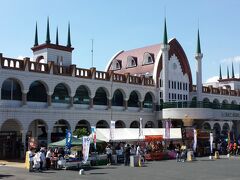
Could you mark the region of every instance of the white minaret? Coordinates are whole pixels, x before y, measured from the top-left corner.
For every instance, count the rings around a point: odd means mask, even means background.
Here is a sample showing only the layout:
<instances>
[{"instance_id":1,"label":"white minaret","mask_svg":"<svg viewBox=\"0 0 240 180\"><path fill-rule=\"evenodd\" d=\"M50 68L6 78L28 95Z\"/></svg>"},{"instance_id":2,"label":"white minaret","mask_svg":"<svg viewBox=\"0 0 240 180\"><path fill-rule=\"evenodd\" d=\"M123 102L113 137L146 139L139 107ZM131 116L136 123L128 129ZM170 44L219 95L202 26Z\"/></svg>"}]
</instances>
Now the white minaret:
<instances>
[{"instance_id":1,"label":"white minaret","mask_svg":"<svg viewBox=\"0 0 240 180\"><path fill-rule=\"evenodd\" d=\"M164 31L163 42L161 46L162 54L162 73L163 89L163 102L168 102L169 100L169 81L168 70L169 58L169 52L170 46L168 45L167 32L166 22L166 18L165 17L164 27Z\"/></svg>"},{"instance_id":2,"label":"white minaret","mask_svg":"<svg viewBox=\"0 0 240 180\"><path fill-rule=\"evenodd\" d=\"M202 62L203 54L201 52L200 40L199 29L198 30L197 44L197 48L195 58L197 62L197 67L196 76L197 92L197 100L200 101L202 100Z\"/></svg>"}]
</instances>

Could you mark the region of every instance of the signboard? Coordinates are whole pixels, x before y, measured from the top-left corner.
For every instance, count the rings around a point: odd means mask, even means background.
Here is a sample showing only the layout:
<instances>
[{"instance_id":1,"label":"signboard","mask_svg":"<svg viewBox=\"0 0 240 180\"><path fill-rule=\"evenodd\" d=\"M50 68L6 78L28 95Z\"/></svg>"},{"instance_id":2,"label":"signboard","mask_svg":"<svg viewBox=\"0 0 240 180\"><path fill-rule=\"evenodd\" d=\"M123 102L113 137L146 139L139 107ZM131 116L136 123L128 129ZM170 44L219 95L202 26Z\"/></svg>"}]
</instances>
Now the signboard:
<instances>
[{"instance_id":1,"label":"signboard","mask_svg":"<svg viewBox=\"0 0 240 180\"><path fill-rule=\"evenodd\" d=\"M96 127L95 126L91 126L92 136L92 137L94 144L94 148L96 151Z\"/></svg>"},{"instance_id":2,"label":"signboard","mask_svg":"<svg viewBox=\"0 0 240 180\"><path fill-rule=\"evenodd\" d=\"M66 130L66 148L69 149L71 148L72 138L72 134L70 130Z\"/></svg>"},{"instance_id":3,"label":"signboard","mask_svg":"<svg viewBox=\"0 0 240 180\"><path fill-rule=\"evenodd\" d=\"M165 123L165 139L170 139L170 132L171 124L171 120L166 120Z\"/></svg>"},{"instance_id":4,"label":"signboard","mask_svg":"<svg viewBox=\"0 0 240 180\"><path fill-rule=\"evenodd\" d=\"M115 121L111 121L110 130L110 140L114 140L114 135L115 125Z\"/></svg>"}]
</instances>

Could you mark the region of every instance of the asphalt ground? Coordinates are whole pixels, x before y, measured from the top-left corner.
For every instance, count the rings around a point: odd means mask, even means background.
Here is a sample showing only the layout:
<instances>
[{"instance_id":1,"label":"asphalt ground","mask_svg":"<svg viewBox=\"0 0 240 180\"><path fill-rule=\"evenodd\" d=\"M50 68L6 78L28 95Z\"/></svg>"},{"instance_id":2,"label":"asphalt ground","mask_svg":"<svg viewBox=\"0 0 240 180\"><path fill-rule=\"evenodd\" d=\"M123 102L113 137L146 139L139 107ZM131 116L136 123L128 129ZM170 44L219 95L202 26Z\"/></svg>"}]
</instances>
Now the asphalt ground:
<instances>
[{"instance_id":1,"label":"asphalt ground","mask_svg":"<svg viewBox=\"0 0 240 180\"><path fill-rule=\"evenodd\" d=\"M13 167L8 165L0 165L0 179L13 180L56 180L64 180L69 179L73 180L77 179L90 180L240 180L240 157L224 158L216 160L210 160L206 157L204 158L198 158L197 161L187 162L176 162L175 160L159 161L151 161L146 163L144 167L131 167L120 165L102 166L92 167L85 169L85 175L79 175L79 170L50 170L41 172L37 172L29 173L26 169L17 167Z\"/></svg>"}]
</instances>

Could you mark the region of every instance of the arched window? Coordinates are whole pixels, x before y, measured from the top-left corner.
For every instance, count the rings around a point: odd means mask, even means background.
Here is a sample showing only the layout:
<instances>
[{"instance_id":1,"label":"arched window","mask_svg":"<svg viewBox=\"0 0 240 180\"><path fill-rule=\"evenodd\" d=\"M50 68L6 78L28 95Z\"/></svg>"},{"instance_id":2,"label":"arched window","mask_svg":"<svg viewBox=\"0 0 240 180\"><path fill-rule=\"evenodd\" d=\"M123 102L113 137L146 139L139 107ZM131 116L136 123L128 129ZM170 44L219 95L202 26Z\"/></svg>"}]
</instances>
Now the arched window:
<instances>
[{"instance_id":1,"label":"arched window","mask_svg":"<svg viewBox=\"0 0 240 180\"><path fill-rule=\"evenodd\" d=\"M151 64L154 63L154 55L150 53L146 52L145 54L144 52L143 59L143 65Z\"/></svg>"},{"instance_id":2,"label":"arched window","mask_svg":"<svg viewBox=\"0 0 240 180\"><path fill-rule=\"evenodd\" d=\"M126 126L124 122L120 120L118 120L117 122L116 120L115 127L116 128L126 128Z\"/></svg>"},{"instance_id":3,"label":"arched window","mask_svg":"<svg viewBox=\"0 0 240 180\"><path fill-rule=\"evenodd\" d=\"M230 108L229 104L227 100L223 100L222 105L222 109L229 109Z\"/></svg>"},{"instance_id":4,"label":"arched window","mask_svg":"<svg viewBox=\"0 0 240 180\"><path fill-rule=\"evenodd\" d=\"M139 128L140 125L138 121L134 121L130 124L130 128Z\"/></svg>"},{"instance_id":5,"label":"arched window","mask_svg":"<svg viewBox=\"0 0 240 180\"><path fill-rule=\"evenodd\" d=\"M97 128L109 128L109 127L108 123L104 120L101 120L97 122L96 127Z\"/></svg>"},{"instance_id":6,"label":"arched window","mask_svg":"<svg viewBox=\"0 0 240 180\"><path fill-rule=\"evenodd\" d=\"M143 107L146 108L152 108L153 106L153 102L151 94L148 92L145 96L144 102L143 103Z\"/></svg>"},{"instance_id":7,"label":"arched window","mask_svg":"<svg viewBox=\"0 0 240 180\"><path fill-rule=\"evenodd\" d=\"M211 127L209 123L204 123L203 125L203 129L206 130L211 130Z\"/></svg>"},{"instance_id":8,"label":"arched window","mask_svg":"<svg viewBox=\"0 0 240 180\"><path fill-rule=\"evenodd\" d=\"M5 100L22 100L22 93L20 84L16 81L18 80L12 79L8 79L4 81L2 85L1 92L1 98Z\"/></svg>"},{"instance_id":9,"label":"arched window","mask_svg":"<svg viewBox=\"0 0 240 180\"><path fill-rule=\"evenodd\" d=\"M35 81L30 85L29 92L27 94L27 99L28 101L41 102L46 102L47 100L47 95L45 86L40 82L39 81Z\"/></svg>"},{"instance_id":10,"label":"arched window","mask_svg":"<svg viewBox=\"0 0 240 180\"><path fill-rule=\"evenodd\" d=\"M128 107L139 107L139 102L137 93L134 91L132 92L131 92L128 102Z\"/></svg>"},{"instance_id":11,"label":"arched window","mask_svg":"<svg viewBox=\"0 0 240 180\"><path fill-rule=\"evenodd\" d=\"M52 102L59 103L69 103L69 98L70 100L69 96L68 91L66 87L63 83L58 84L55 88L54 91L54 92L52 96Z\"/></svg>"},{"instance_id":12,"label":"arched window","mask_svg":"<svg viewBox=\"0 0 240 180\"><path fill-rule=\"evenodd\" d=\"M154 128L154 123L151 121L147 121L146 125L145 123L145 128Z\"/></svg>"},{"instance_id":13,"label":"arched window","mask_svg":"<svg viewBox=\"0 0 240 180\"><path fill-rule=\"evenodd\" d=\"M210 102L208 98L204 98L203 101L203 107L205 108L209 108L210 106Z\"/></svg>"},{"instance_id":14,"label":"arched window","mask_svg":"<svg viewBox=\"0 0 240 180\"><path fill-rule=\"evenodd\" d=\"M77 88L76 93L74 97L74 104L89 104L90 98L89 99L89 94L87 88L85 86L81 86Z\"/></svg>"},{"instance_id":15,"label":"arched window","mask_svg":"<svg viewBox=\"0 0 240 180\"><path fill-rule=\"evenodd\" d=\"M128 56L127 59L127 68L134 67L138 66L137 65L137 57Z\"/></svg>"},{"instance_id":16,"label":"arched window","mask_svg":"<svg viewBox=\"0 0 240 180\"><path fill-rule=\"evenodd\" d=\"M220 109L220 103L218 99L214 99L213 102L212 108L213 107L215 109Z\"/></svg>"},{"instance_id":17,"label":"arched window","mask_svg":"<svg viewBox=\"0 0 240 180\"><path fill-rule=\"evenodd\" d=\"M121 60L114 59L112 62L111 69L112 70L117 70L121 69L121 64L122 64Z\"/></svg>"},{"instance_id":18,"label":"arched window","mask_svg":"<svg viewBox=\"0 0 240 180\"><path fill-rule=\"evenodd\" d=\"M107 105L107 96L105 90L101 87L97 89L95 96L93 100L94 105Z\"/></svg>"},{"instance_id":19,"label":"arched window","mask_svg":"<svg viewBox=\"0 0 240 180\"><path fill-rule=\"evenodd\" d=\"M116 90L113 95L112 102L112 106L123 106L123 95L121 91L120 90Z\"/></svg>"},{"instance_id":20,"label":"arched window","mask_svg":"<svg viewBox=\"0 0 240 180\"><path fill-rule=\"evenodd\" d=\"M85 120L80 120L77 124L75 128L76 129L81 129L85 128L90 135L91 129L91 127L89 122Z\"/></svg>"}]
</instances>

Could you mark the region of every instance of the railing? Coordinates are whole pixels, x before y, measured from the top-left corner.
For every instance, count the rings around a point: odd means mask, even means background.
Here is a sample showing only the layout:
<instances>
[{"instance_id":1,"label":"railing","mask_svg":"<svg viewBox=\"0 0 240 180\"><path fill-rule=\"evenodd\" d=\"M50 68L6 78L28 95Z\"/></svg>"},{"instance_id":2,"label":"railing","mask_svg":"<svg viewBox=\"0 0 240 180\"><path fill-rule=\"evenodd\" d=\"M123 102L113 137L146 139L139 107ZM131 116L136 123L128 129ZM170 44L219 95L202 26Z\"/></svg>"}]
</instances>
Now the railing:
<instances>
[{"instance_id":1,"label":"railing","mask_svg":"<svg viewBox=\"0 0 240 180\"><path fill-rule=\"evenodd\" d=\"M22 60L10 58L3 57L1 63L1 64L3 68L12 69L23 70L24 68L24 61Z\"/></svg>"},{"instance_id":2,"label":"railing","mask_svg":"<svg viewBox=\"0 0 240 180\"><path fill-rule=\"evenodd\" d=\"M95 79L102 80L109 80L108 73L106 72L100 71L96 71L95 74Z\"/></svg>"},{"instance_id":3,"label":"railing","mask_svg":"<svg viewBox=\"0 0 240 180\"><path fill-rule=\"evenodd\" d=\"M240 110L240 105L234 104L216 103L200 101L183 101L181 102L168 102L162 103L160 109L173 108L207 108L216 109L233 110Z\"/></svg>"},{"instance_id":4,"label":"railing","mask_svg":"<svg viewBox=\"0 0 240 180\"><path fill-rule=\"evenodd\" d=\"M75 76L77 77L84 78L91 78L91 71L88 69L76 68L75 72Z\"/></svg>"},{"instance_id":5,"label":"railing","mask_svg":"<svg viewBox=\"0 0 240 180\"><path fill-rule=\"evenodd\" d=\"M116 74L114 73L112 77L112 80L115 82L121 82L126 83L126 78L124 74Z\"/></svg>"},{"instance_id":6,"label":"railing","mask_svg":"<svg viewBox=\"0 0 240 180\"><path fill-rule=\"evenodd\" d=\"M136 76L129 76L129 83L132 84L141 84L141 80L140 77Z\"/></svg>"},{"instance_id":7,"label":"railing","mask_svg":"<svg viewBox=\"0 0 240 180\"><path fill-rule=\"evenodd\" d=\"M49 61L48 63L41 63L33 61L30 61L30 58L24 58L23 60L4 57L3 57L1 53L0 54L0 66L4 69L10 69L26 71L41 73L60 75L67 76L73 76L81 78L85 78L92 79L110 81L118 82L146 86L154 86L155 84L153 79L151 78L147 78L143 76L139 77L137 76L133 76L128 73L129 74L117 74L112 71L105 72L101 71L96 71L96 69L94 68L88 69L76 68L76 65L66 66L61 66L56 64L55 65L53 61Z\"/></svg>"},{"instance_id":8,"label":"railing","mask_svg":"<svg viewBox=\"0 0 240 180\"><path fill-rule=\"evenodd\" d=\"M48 64L34 62L30 61L29 64L29 71L38 72L49 73L49 69Z\"/></svg>"}]
</instances>

